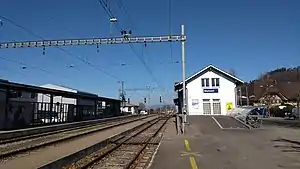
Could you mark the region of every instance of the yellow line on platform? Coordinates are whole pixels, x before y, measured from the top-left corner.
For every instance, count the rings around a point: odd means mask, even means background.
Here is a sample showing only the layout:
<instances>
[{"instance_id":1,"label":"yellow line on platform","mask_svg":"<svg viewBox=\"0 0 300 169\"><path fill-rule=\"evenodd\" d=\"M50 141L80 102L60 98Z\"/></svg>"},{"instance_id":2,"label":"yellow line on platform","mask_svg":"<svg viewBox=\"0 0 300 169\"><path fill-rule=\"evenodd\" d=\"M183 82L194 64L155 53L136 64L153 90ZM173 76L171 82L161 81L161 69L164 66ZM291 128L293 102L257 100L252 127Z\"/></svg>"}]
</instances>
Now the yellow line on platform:
<instances>
[{"instance_id":1,"label":"yellow line on platform","mask_svg":"<svg viewBox=\"0 0 300 169\"><path fill-rule=\"evenodd\" d=\"M196 161L194 156L190 156L189 158L192 169L198 169ZM187 152L191 152L191 150L188 140L184 140L185 147Z\"/></svg>"},{"instance_id":2,"label":"yellow line on platform","mask_svg":"<svg viewBox=\"0 0 300 169\"><path fill-rule=\"evenodd\" d=\"M193 157L189 157L190 161L190 162L192 169L198 169L195 158Z\"/></svg>"},{"instance_id":3,"label":"yellow line on platform","mask_svg":"<svg viewBox=\"0 0 300 169\"><path fill-rule=\"evenodd\" d=\"M190 152L191 150L188 140L184 140L185 146L187 152Z\"/></svg>"}]
</instances>

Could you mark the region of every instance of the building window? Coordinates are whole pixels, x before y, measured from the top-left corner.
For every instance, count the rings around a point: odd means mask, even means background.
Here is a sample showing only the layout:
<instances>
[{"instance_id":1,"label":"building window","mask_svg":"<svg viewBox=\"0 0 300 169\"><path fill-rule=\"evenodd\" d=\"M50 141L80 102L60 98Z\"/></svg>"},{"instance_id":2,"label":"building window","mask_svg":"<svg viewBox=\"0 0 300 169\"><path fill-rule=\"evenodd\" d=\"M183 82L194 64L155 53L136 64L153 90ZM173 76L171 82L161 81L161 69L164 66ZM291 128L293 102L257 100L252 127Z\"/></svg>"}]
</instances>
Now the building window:
<instances>
[{"instance_id":1,"label":"building window","mask_svg":"<svg viewBox=\"0 0 300 169\"><path fill-rule=\"evenodd\" d=\"M219 82L219 78L213 78L211 79L212 83L212 86L215 87L219 87L220 86Z\"/></svg>"},{"instance_id":2,"label":"building window","mask_svg":"<svg viewBox=\"0 0 300 169\"><path fill-rule=\"evenodd\" d=\"M211 113L211 108L210 99L203 99L203 114L206 115L210 115Z\"/></svg>"},{"instance_id":3,"label":"building window","mask_svg":"<svg viewBox=\"0 0 300 169\"><path fill-rule=\"evenodd\" d=\"M203 78L201 79L202 87L209 87L209 78Z\"/></svg>"},{"instance_id":4,"label":"building window","mask_svg":"<svg viewBox=\"0 0 300 169\"><path fill-rule=\"evenodd\" d=\"M221 104L220 99L213 99L213 114L218 115L222 114L221 113Z\"/></svg>"}]
</instances>

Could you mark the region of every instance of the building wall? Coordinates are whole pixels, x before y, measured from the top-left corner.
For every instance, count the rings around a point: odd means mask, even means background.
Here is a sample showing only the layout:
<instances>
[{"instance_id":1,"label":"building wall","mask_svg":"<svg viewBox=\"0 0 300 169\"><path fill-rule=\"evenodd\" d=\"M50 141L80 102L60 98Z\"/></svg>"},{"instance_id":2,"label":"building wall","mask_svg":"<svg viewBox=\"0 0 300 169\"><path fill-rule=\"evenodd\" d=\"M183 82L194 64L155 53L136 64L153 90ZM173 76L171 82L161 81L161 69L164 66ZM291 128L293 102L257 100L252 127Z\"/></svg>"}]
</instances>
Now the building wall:
<instances>
[{"instance_id":1,"label":"building wall","mask_svg":"<svg viewBox=\"0 0 300 169\"><path fill-rule=\"evenodd\" d=\"M58 103L56 102L61 103L68 104L72 104L76 105L76 99L71 98L67 98L60 96L54 96L53 99L53 103ZM49 103L50 103L50 95L46 94L43 94L39 93L37 99L38 102Z\"/></svg>"},{"instance_id":2,"label":"building wall","mask_svg":"<svg viewBox=\"0 0 300 169\"><path fill-rule=\"evenodd\" d=\"M137 114L138 112L137 107L131 106L124 106L126 107L122 107L121 110L124 112L128 112L126 113L130 112L132 114Z\"/></svg>"},{"instance_id":3,"label":"building wall","mask_svg":"<svg viewBox=\"0 0 300 169\"><path fill-rule=\"evenodd\" d=\"M5 117L6 103L6 91L7 90L3 89L4 90L0 89L0 129L6 128L5 127L5 121L6 115Z\"/></svg>"},{"instance_id":4,"label":"building wall","mask_svg":"<svg viewBox=\"0 0 300 169\"><path fill-rule=\"evenodd\" d=\"M222 115L226 115L226 104L230 102L232 103L232 108L236 107L235 106L236 99L235 94L235 89L236 85L232 82L222 76L218 75L213 72L209 71L196 79L187 84L187 89L188 111L190 115L203 115L203 99L210 99L211 107L211 111L212 109L212 99L220 99L221 103L221 113ZM220 87L212 87L211 80L211 78L219 78L220 80ZM203 78L209 78L209 83L210 87L202 87L201 79ZM203 89L218 89L218 93L205 93L204 94ZM198 103L197 105L197 101L198 99Z\"/></svg>"},{"instance_id":5,"label":"building wall","mask_svg":"<svg viewBox=\"0 0 300 169\"><path fill-rule=\"evenodd\" d=\"M67 98L60 96L54 96L53 99L53 103L59 103L68 104L72 104L76 105L77 103L76 99L72 98ZM74 90L63 87L50 84L46 84L46 85L39 86L42 87L52 89L64 91L76 93L76 90ZM50 95L48 94L43 94L39 93L38 96L38 102L50 103Z\"/></svg>"},{"instance_id":6,"label":"building wall","mask_svg":"<svg viewBox=\"0 0 300 169\"><path fill-rule=\"evenodd\" d=\"M60 86L51 84L46 84L39 87L42 87L52 89L64 91L76 93L78 92L75 90Z\"/></svg>"},{"instance_id":7,"label":"building wall","mask_svg":"<svg viewBox=\"0 0 300 169\"><path fill-rule=\"evenodd\" d=\"M77 105L82 105L91 106L95 106L95 100L85 99L80 98L78 99L77 100Z\"/></svg>"}]
</instances>

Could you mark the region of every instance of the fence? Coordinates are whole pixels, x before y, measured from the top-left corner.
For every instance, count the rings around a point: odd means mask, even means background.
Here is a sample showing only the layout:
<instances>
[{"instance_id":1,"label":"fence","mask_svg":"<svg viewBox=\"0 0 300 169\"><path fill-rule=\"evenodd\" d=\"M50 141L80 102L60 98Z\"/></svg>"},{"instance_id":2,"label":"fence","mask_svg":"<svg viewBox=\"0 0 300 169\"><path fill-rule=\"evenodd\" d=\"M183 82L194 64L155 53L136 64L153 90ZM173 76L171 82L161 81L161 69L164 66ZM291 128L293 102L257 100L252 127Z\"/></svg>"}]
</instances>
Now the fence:
<instances>
[{"instance_id":1,"label":"fence","mask_svg":"<svg viewBox=\"0 0 300 169\"><path fill-rule=\"evenodd\" d=\"M5 129L17 129L30 127L35 126L40 126L53 124L87 120L109 117L119 115L118 110L118 104L106 103L104 107L101 103L100 105L95 102L95 105L79 105L60 103L52 103L39 102L19 101L15 101L9 100L6 105L5 111L6 110L4 118L5 125Z\"/></svg>"}]
</instances>

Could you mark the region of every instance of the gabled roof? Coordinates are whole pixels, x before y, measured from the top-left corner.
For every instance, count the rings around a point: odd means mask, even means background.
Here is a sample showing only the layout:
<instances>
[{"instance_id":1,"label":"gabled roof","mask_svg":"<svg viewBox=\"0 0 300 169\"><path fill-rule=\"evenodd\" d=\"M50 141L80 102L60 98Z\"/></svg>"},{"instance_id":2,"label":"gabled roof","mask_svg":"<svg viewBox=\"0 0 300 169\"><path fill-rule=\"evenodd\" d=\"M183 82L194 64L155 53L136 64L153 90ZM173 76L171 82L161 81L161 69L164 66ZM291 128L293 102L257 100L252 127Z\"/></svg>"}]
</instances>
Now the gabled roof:
<instances>
[{"instance_id":1,"label":"gabled roof","mask_svg":"<svg viewBox=\"0 0 300 169\"><path fill-rule=\"evenodd\" d=\"M132 104L126 102L122 104L124 105L122 106L127 107L140 107L138 105Z\"/></svg>"},{"instance_id":2,"label":"gabled roof","mask_svg":"<svg viewBox=\"0 0 300 169\"><path fill-rule=\"evenodd\" d=\"M92 93L86 92L73 88L61 85L51 84L47 84L40 86L42 87L54 89L64 90L70 92L72 92L80 94L90 95L97 96L97 95Z\"/></svg>"},{"instance_id":3,"label":"gabled roof","mask_svg":"<svg viewBox=\"0 0 300 169\"><path fill-rule=\"evenodd\" d=\"M192 81L207 71L214 71L221 74L234 82L239 84L243 84L245 82L240 79L220 69L215 66L211 65L208 65L208 66L199 71L188 78L186 80L186 84ZM175 87L181 85L182 85L182 80L180 83L176 83L175 86Z\"/></svg>"}]
</instances>

